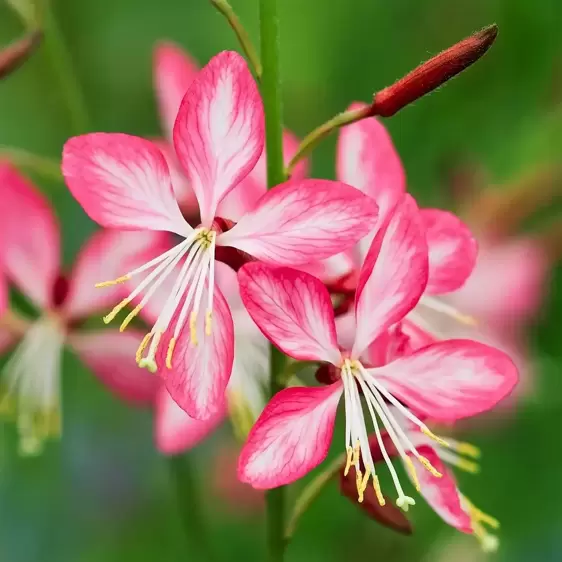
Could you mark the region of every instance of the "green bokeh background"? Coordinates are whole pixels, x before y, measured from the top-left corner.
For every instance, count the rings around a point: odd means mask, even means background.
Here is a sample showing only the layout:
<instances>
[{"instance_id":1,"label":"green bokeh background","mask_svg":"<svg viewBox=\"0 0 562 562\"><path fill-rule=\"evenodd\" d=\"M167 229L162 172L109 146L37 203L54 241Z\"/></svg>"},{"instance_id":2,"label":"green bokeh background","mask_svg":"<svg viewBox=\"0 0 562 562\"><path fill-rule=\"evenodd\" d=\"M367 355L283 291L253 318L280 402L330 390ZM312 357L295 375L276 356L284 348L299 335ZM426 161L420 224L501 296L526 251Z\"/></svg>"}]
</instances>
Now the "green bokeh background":
<instances>
[{"instance_id":1,"label":"green bokeh background","mask_svg":"<svg viewBox=\"0 0 562 562\"><path fill-rule=\"evenodd\" d=\"M411 191L423 205L446 205L450 200L443 183L443 166L459 156L484 167L495 184L509 183L537 165L559 162L562 145L562 6L559 0L477 0L454 2L444 0L281 0L283 96L286 125L301 136L357 99L365 100L428 57L489 23L497 22L501 35L489 55L455 81L386 122L406 166ZM167 463L153 451L151 413L131 410L106 392L74 356L64 356L64 438L38 459L18 459L12 427L0 434L0 561L5 562L205 561L184 538ZM502 521L502 545L497 561L562 561L562 446L560 439L562 404L561 363L562 270L554 270L546 303L530 335L537 368L536 397L498 423L489 422L469 437L484 448L483 474L461 479L468 496ZM231 30L206 0L53 0L55 13L68 44L77 77L84 92L93 129L156 136L159 132L151 75L152 50L157 40L174 39L203 64L219 50L238 48ZM417 529L413 537L401 538L367 520L331 486L305 516L286 558L290 562L325 562L351 559L397 561L438 561L439 546L459 537L420 502L411 515ZM42 48L24 68L0 84L0 142L56 158L73 129L48 55ZM239 506L230 506L214 492L216 452L232 439L227 428L191 454L197 466L197 480L218 561L264 561L263 513L246 514ZM94 227L61 184L34 177L54 204L63 224L65 261L70 262ZM325 141L313 157L313 171L316 176L333 177L335 138ZM258 0L231 0L257 43ZM0 43L6 43L21 33L21 24L5 5L0 5ZM466 561L478 560L469 552Z\"/></svg>"}]
</instances>

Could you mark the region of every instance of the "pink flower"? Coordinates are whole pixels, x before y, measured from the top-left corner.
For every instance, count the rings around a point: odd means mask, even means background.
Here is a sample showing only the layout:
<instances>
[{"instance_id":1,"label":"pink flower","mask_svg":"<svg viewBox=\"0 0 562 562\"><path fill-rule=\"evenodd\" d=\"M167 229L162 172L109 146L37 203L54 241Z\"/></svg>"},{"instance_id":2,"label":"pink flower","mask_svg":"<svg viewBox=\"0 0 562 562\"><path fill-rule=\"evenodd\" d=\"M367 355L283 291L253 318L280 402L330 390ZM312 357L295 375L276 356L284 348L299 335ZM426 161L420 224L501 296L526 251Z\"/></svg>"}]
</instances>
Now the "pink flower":
<instances>
[{"instance_id":1,"label":"pink flower","mask_svg":"<svg viewBox=\"0 0 562 562\"><path fill-rule=\"evenodd\" d=\"M157 385L151 377L139 377L137 366L130 355L139 343L134 333L123 334L116 330L86 331L78 329L82 320L106 307L115 296L116 287L105 294L94 290L94 280L99 275L115 276L131 254L131 249L141 249L153 243L155 236L151 233L99 232L93 235L81 251L68 277L61 269L59 226L47 201L11 166L5 163L0 165L0 180L1 198L6 211L0 229L4 255L4 267L7 275L28 299L38 312L38 318L31 320L20 318L18 323L21 334L19 344L3 369L0 408L4 414L15 418L20 436L20 450L26 454L40 453L45 440L59 434L61 429L60 402L61 351L67 344L101 380L112 380L118 372L120 380L136 379L135 395L127 394L123 385L120 390L130 399L140 402L151 401ZM2 328L0 335L2 351L18 343L18 337Z\"/></svg>"},{"instance_id":2,"label":"pink flower","mask_svg":"<svg viewBox=\"0 0 562 562\"><path fill-rule=\"evenodd\" d=\"M196 217L198 213L197 199L188 179L176 157L173 145L173 131L177 114L184 96L200 70L197 63L184 51L172 42L162 42L154 49L154 83L162 125L165 135L165 140L158 143L166 159L172 180L172 185L182 212L189 217ZM226 195L219 205L217 212L219 216L237 221L245 212L253 209L260 198L267 190L265 152L263 150L256 165L240 182L236 190ZM298 149L299 141L291 132L285 130L283 140L284 156L287 163ZM304 159L293 172L292 179L303 179L307 172L307 163Z\"/></svg>"},{"instance_id":3,"label":"pink flower","mask_svg":"<svg viewBox=\"0 0 562 562\"><path fill-rule=\"evenodd\" d=\"M339 379L325 387L285 389L273 397L254 426L242 451L239 463L239 478L258 488L272 488L295 481L323 461L327 454L332 435L337 406L343 393L345 399L347 468L356 467L359 502L371 478L380 502L384 502L367 438L367 428L361 405L361 393L366 400L368 411L382 450L380 422L391 436L393 443L411 471L415 473L415 466L408 455L412 455L429 473L439 477L440 473L413 445L390 410L389 404L395 406L400 415L412 422L425 434L440 442L418 416L447 421L469 417L489 409L512 390L517 380L517 371L509 357L494 348L467 340L451 340L437 343L378 367L370 367L363 357L369 346L405 316L418 302L426 287L428 274L428 261L424 227L421 223L418 209L411 197L405 196L390 218L386 229L381 229L374 238L360 273L355 302L356 337L343 352L337 345L334 313L328 291L318 279L306 273L286 268L273 268L257 263L246 264L239 272L241 297L250 315L265 335L286 354L296 359L327 362L338 369ZM397 505L405 510L416 502L405 493L388 455L384 454L398 494ZM360 462L366 468L363 475Z\"/></svg>"},{"instance_id":4,"label":"pink flower","mask_svg":"<svg viewBox=\"0 0 562 562\"><path fill-rule=\"evenodd\" d=\"M421 209L420 213L425 229L429 258L428 280L424 293L415 309L408 315L408 319L419 329L430 331L434 329L433 320L443 315L463 324L472 323L472 319L441 300L440 295L455 291L464 284L474 268L477 252L476 242L466 225L452 213L437 209ZM368 118L343 128L340 133L337 151L337 176L339 180L355 187L373 199L379 207L379 224L384 225L389 221L406 192L406 182L405 173L398 154L386 129L376 118ZM354 250L314 265L309 271L327 281L334 292L349 296L357 286L359 270L375 231L357 244ZM361 104L352 104L351 109L359 109Z\"/></svg>"},{"instance_id":5,"label":"pink flower","mask_svg":"<svg viewBox=\"0 0 562 562\"><path fill-rule=\"evenodd\" d=\"M151 271L134 291L104 318L108 323L128 304L144 293L140 302L120 326L122 330L143 307L166 278L179 267L177 281L151 330L137 351L138 364L154 372L165 365L159 372L174 400L191 416L200 419L209 418L224 406L224 394L231 373L233 358L233 324L228 304L214 281L216 247L232 247L270 264L284 265L305 263L315 257L328 257L352 245L374 227L377 215L376 205L357 190L340 183L323 180L290 181L271 190L227 232L222 232L215 220L220 203L249 173L258 161L263 149L264 128L262 103L255 83L242 57L232 52L223 52L212 59L193 81L181 104L174 127L174 148L199 202L201 225L194 230L182 216L173 191L168 166L158 147L148 140L121 134L90 134L68 140L63 153L63 172L70 190L92 219L106 227L171 231L182 239L177 245L139 267L102 286L126 281L144 272Z\"/></svg>"},{"instance_id":6,"label":"pink flower","mask_svg":"<svg viewBox=\"0 0 562 562\"><path fill-rule=\"evenodd\" d=\"M486 525L494 529L499 528L499 522L476 507L459 489L453 474L447 465L451 465L471 473L478 472L478 466L474 460L480 457L480 451L471 444L460 442L448 437L443 443L436 442L421 431L417 425L405 419L402 429L417 449L442 475L438 478L426 471L422 471L419 476L409 470L410 462L405 462L405 468L414 485L432 508L445 522L463 533L473 534L479 541L484 551L488 552L495 551L498 545L498 539L487 531ZM369 439L371 443L371 452L375 463L385 458L376 435ZM399 455L398 450L390 443L390 438L387 433L383 438L389 456ZM408 458L413 459L412 455L408 452Z\"/></svg>"}]
</instances>

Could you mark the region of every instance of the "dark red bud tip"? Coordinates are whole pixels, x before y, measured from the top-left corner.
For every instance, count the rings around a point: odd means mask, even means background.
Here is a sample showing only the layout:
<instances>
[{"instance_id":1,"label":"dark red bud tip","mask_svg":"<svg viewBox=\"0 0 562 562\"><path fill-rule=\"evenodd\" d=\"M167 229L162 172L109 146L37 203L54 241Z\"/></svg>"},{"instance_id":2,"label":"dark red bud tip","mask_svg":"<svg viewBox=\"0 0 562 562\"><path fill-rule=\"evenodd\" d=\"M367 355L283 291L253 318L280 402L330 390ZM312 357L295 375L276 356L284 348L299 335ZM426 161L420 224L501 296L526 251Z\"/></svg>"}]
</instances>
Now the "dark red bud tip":
<instances>
[{"instance_id":1,"label":"dark red bud tip","mask_svg":"<svg viewBox=\"0 0 562 562\"><path fill-rule=\"evenodd\" d=\"M340 473L340 489L341 493L361 509L364 514L384 526L402 534L410 535L414 532L410 522L404 514L402 510L395 506L391 500L385 497L385 505L381 506L377 498L373 487L369 486L365 489L363 502L359 503L357 490L355 468L353 466L345 477L343 469Z\"/></svg>"},{"instance_id":2,"label":"dark red bud tip","mask_svg":"<svg viewBox=\"0 0 562 562\"><path fill-rule=\"evenodd\" d=\"M494 24L467 38L437 55L421 65L391 86L386 88L375 94L371 108L371 114L389 118L404 107L436 89L480 59L488 50L496 39L498 32L498 27Z\"/></svg>"},{"instance_id":3,"label":"dark red bud tip","mask_svg":"<svg viewBox=\"0 0 562 562\"><path fill-rule=\"evenodd\" d=\"M52 290L52 303L55 308L57 308L63 305L68 295L70 287L69 281L67 277L61 274L56 277Z\"/></svg>"},{"instance_id":4,"label":"dark red bud tip","mask_svg":"<svg viewBox=\"0 0 562 562\"><path fill-rule=\"evenodd\" d=\"M36 30L0 50L0 79L5 77L18 68L40 44L42 37L42 31Z\"/></svg>"},{"instance_id":5,"label":"dark red bud tip","mask_svg":"<svg viewBox=\"0 0 562 562\"><path fill-rule=\"evenodd\" d=\"M341 377L341 372L338 368L331 364L322 364L317 370L315 374L316 380L321 384L329 385L334 383L338 381Z\"/></svg>"}]
</instances>

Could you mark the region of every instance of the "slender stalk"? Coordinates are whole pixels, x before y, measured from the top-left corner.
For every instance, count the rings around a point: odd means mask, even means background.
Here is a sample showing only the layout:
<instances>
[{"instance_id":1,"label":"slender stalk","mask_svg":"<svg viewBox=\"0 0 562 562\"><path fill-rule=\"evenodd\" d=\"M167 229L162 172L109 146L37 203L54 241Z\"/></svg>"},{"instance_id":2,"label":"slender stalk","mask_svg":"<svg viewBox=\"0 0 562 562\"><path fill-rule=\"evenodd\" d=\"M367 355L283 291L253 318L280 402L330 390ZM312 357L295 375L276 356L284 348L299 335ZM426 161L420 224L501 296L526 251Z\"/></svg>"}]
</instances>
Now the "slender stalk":
<instances>
[{"instance_id":1,"label":"slender stalk","mask_svg":"<svg viewBox=\"0 0 562 562\"><path fill-rule=\"evenodd\" d=\"M262 69L261 88L265 114L266 146L267 174L268 188L271 188L285 180L282 144L282 106L279 61L280 42L279 35L278 0L260 0L260 29ZM283 562L285 549L285 491L283 486L266 492L268 562ZM272 346L271 351L270 387L272 396L280 390L278 378L283 371L285 359L282 353Z\"/></svg>"},{"instance_id":2,"label":"slender stalk","mask_svg":"<svg viewBox=\"0 0 562 562\"><path fill-rule=\"evenodd\" d=\"M210 0L212 5L222 14L223 14L234 31L246 56L248 59L255 75L258 80L261 80L262 68L260 60L256 50L246 30L235 12L227 0Z\"/></svg>"},{"instance_id":3,"label":"slender stalk","mask_svg":"<svg viewBox=\"0 0 562 562\"><path fill-rule=\"evenodd\" d=\"M301 517L320 494L326 485L334 478L345 463L345 455L340 455L331 462L325 470L324 470L305 487L295 502L293 510L286 527L285 538L287 542L292 538L296 529L298 523Z\"/></svg>"},{"instance_id":4,"label":"slender stalk","mask_svg":"<svg viewBox=\"0 0 562 562\"><path fill-rule=\"evenodd\" d=\"M306 136L300 144L297 151L289 163L286 170L286 175L290 177L298 162L308 155L322 140L338 129L344 126L361 120L372 115L372 110L371 106L367 106L357 109L347 111L340 113L315 129Z\"/></svg>"},{"instance_id":5,"label":"slender stalk","mask_svg":"<svg viewBox=\"0 0 562 562\"><path fill-rule=\"evenodd\" d=\"M70 54L52 8L52 0L43 0L41 4L41 15L45 35L44 39L45 49L58 80L60 91L65 101L74 135L89 131L89 119L82 91L74 70Z\"/></svg>"},{"instance_id":6,"label":"slender stalk","mask_svg":"<svg viewBox=\"0 0 562 562\"><path fill-rule=\"evenodd\" d=\"M175 487L175 493L185 534L191 550L198 555L189 558L194 560L198 559L210 562L215 559L210 548L207 534L202 515L202 508L194 469L188 456L184 454L167 458L171 474Z\"/></svg>"},{"instance_id":7,"label":"slender stalk","mask_svg":"<svg viewBox=\"0 0 562 562\"><path fill-rule=\"evenodd\" d=\"M60 164L56 160L34 154L23 149L5 146L0 146L0 160L4 159L8 160L17 166L38 174L47 178L59 181L62 179Z\"/></svg>"}]
</instances>

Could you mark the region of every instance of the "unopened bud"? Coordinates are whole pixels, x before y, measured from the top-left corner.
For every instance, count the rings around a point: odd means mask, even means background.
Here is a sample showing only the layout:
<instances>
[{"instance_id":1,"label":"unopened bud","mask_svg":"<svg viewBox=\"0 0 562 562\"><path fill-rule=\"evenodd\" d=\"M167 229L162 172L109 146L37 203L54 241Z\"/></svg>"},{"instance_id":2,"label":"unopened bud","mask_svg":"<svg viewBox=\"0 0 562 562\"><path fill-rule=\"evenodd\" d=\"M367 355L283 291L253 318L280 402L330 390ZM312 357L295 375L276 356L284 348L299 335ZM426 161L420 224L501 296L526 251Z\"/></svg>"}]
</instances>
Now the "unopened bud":
<instances>
[{"instance_id":1,"label":"unopened bud","mask_svg":"<svg viewBox=\"0 0 562 562\"><path fill-rule=\"evenodd\" d=\"M5 77L18 68L30 55L39 45L42 37L41 31L34 31L0 50L0 79Z\"/></svg>"},{"instance_id":2,"label":"unopened bud","mask_svg":"<svg viewBox=\"0 0 562 562\"><path fill-rule=\"evenodd\" d=\"M404 107L436 89L480 59L487 51L496 39L498 29L496 25L491 25L458 43L422 64L394 84L376 93L371 108L371 115L390 117Z\"/></svg>"},{"instance_id":3,"label":"unopened bud","mask_svg":"<svg viewBox=\"0 0 562 562\"><path fill-rule=\"evenodd\" d=\"M332 384L337 381L341 378L341 373L340 369L331 364L322 364L317 370L315 374L316 379L319 383L327 385Z\"/></svg>"},{"instance_id":4,"label":"unopened bud","mask_svg":"<svg viewBox=\"0 0 562 562\"><path fill-rule=\"evenodd\" d=\"M395 506L392 500L385 498L385 505L381 506L376 494L373 486L369 485L365 487L363 494L363 501L359 504L355 469L353 466L345 477L342 469L340 473L340 490L342 494L349 499L356 505L370 518L384 526L406 535L411 535L414 529L402 510Z\"/></svg>"}]
</instances>

